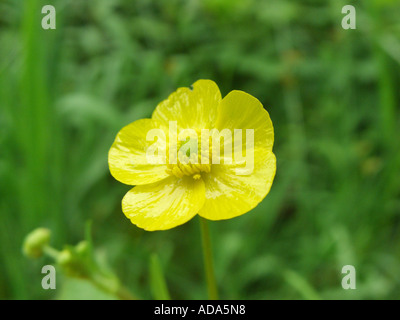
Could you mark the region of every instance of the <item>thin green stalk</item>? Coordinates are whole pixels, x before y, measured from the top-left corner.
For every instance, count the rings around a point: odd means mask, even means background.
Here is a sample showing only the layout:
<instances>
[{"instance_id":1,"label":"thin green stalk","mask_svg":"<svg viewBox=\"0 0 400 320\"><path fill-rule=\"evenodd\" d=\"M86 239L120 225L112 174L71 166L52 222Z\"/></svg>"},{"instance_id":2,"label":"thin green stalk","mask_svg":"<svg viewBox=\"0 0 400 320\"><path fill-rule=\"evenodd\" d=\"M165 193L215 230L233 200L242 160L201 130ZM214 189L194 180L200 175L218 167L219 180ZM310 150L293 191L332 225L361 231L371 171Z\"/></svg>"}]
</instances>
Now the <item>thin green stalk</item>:
<instances>
[{"instance_id":1,"label":"thin green stalk","mask_svg":"<svg viewBox=\"0 0 400 320\"><path fill-rule=\"evenodd\" d=\"M50 246L45 246L43 249L44 253L48 256L55 260L56 262L60 253L59 251Z\"/></svg>"},{"instance_id":2,"label":"thin green stalk","mask_svg":"<svg viewBox=\"0 0 400 320\"><path fill-rule=\"evenodd\" d=\"M166 281L164 275L160 261L157 254L153 254L150 259L150 280L153 297L157 300L170 300L170 296Z\"/></svg>"},{"instance_id":3,"label":"thin green stalk","mask_svg":"<svg viewBox=\"0 0 400 320\"><path fill-rule=\"evenodd\" d=\"M200 217L200 225L201 229L202 243L204 262L205 272L208 290L209 300L218 300L218 294L217 285L214 273L212 254L212 250L208 222L206 219Z\"/></svg>"},{"instance_id":4,"label":"thin green stalk","mask_svg":"<svg viewBox=\"0 0 400 320\"><path fill-rule=\"evenodd\" d=\"M108 277L103 274L99 273L97 274L93 274L88 277L88 280L94 285L101 290L115 296L121 300L138 300L138 298L133 295L128 288L122 285L118 279L113 277Z\"/></svg>"}]
</instances>

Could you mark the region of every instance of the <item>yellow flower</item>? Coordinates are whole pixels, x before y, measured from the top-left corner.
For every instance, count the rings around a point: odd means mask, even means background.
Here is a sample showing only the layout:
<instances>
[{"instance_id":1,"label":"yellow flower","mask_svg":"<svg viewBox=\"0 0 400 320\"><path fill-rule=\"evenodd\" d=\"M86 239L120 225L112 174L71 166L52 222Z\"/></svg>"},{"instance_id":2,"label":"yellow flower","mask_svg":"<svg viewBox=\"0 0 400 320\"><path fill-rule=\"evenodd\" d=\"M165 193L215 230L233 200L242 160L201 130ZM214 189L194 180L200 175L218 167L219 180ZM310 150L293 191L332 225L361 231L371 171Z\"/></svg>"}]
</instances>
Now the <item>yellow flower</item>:
<instances>
[{"instance_id":1,"label":"yellow flower","mask_svg":"<svg viewBox=\"0 0 400 320\"><path fill-rule=\"evenodd\" d=\"M244 214L258 205L269 192L276 172L276 158L272 151L274 136L273 126L268 113L257 99L242 91L232 91L222 99L218 86L212 80L200 80L193 84L193 88L180 88L157 106L150 119L137 120L123 128L118 134L109 152L109 163L110 171L114 178L123 183L136 186L125 195L122 201L123 212L135 225L149 231L170 229L186 222L198 214L202 217L211 220L229 219ZM185 139L172 134L171 126L176 126L176 132L182 132L186 129L192 129ZM149 139L149 133L158 131L163 133L164 137L157 136L159 140ZM149 159L149 151L157 145L157 151ZM212 133L201 140L203 132L207 133L207 129ZM229 158L229 150L233 150L233 155ZM222 140L220 150L216 150ZM245 162L251 162L253 154L253 165ZM228 133L225 137L222 132Z\"/></svg>"}]
</instances>

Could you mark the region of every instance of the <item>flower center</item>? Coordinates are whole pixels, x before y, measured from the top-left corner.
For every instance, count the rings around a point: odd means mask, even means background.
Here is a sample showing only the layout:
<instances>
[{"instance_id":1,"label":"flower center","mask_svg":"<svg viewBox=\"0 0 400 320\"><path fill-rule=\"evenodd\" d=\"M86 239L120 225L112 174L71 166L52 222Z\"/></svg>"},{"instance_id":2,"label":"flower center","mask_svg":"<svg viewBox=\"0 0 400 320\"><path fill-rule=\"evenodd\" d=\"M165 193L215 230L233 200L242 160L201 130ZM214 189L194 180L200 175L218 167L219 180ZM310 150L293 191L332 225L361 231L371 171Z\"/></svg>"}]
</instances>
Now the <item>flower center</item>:
<instances>
[{"instance_id":1,"label":"flower center","mask_svg":"<svg viewBox=\"0 0 400 320\"><path fill-rule=\"evenodd\" d=\"M201 149L201 145L199 140L195 138L190 138L180 144L177 155L176 164L167 164L167 173L168 173L182 179L183 176L192 176L196 180L201 179L201 173L204 172L209 173L211 170L211 154L209 148L205 148L208 150Z\"/></svg>"}]
</instances>

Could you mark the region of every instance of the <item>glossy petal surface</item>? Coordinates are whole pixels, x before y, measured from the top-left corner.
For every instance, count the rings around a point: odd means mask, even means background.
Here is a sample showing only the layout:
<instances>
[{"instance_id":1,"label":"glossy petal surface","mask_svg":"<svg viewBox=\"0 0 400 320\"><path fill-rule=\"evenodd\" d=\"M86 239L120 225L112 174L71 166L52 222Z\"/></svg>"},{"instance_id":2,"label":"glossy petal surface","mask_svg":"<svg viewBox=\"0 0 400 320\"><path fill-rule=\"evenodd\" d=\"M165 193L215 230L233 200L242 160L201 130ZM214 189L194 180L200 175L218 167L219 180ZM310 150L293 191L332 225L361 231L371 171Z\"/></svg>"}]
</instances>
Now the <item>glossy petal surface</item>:
<instances>
[{"instance_id":1,"label":"glossy petal surface","mask_svg":"<svg viewBox=\"0 0 400 320\"><path fill-rule=\"evenodd\" d=\"M225 164L213 165L210 174L204 177L206 188L206 200L204 206L199 213L202 217L212 220L219 220L232 218L243 214L249 211L259 204L268 193L271 187L276 171L276 159L272 151L274 139L274 132L271 120L268 113L256 98L242 91L232 91L221 101L216 126L217 130L230 129L242 129L243 133L241 147L236 152L232 146L233 158L232 164ZM246 144L246 129L252 129L254 134L253 143ZM245 162L237 162L238 153L244 156ZM226 140L225 147L233 141Z\"/></svg>"},{"instance_id":2,"label":"glossy petal surface","mask_svg":"<svg viewBox=\"0 0 400 320\"><path fill-rule=\"evenodd\" d=\"M206 198L203 208L199 211L199 215L210 220L218 220L229 219L243 214L249 211L258 205L268 193L271 187L276 171L276 160L275 155L270 151L262 148L260 149L255 149L255 157L254 170L252 174L248 175L238 175L236 169L240 171L243 166L239 165L213 165L211 173L204 177L206 189Z\"/></svg>"},{"instance_id":3,"label":"glossy petal surface","mask_svg":"<svg viewBox=\"0 0 400 320\"><path fill-rule=\"evenodd\" d=\"M272 150L274 139L274 132L272 122L268 113L263 107L260 101L254 97L242 91L234 90L229 93L220 103L217 121L215 126L218 130L229 129L233 130L236 129L254 129L254 146L265 148L268 150ZM243 149L245 146L245 139L243 139Z\"/></svg>"},{"instance_id":4,"label":"glossy petal surface","mask_svg":"<svg viewBox=\"0 0 400 320\"><path fill-rule=\"evenodd\" d=\"M203 180L195 180L190 177L185 177L181 179L170 177L170 178L151 184L135 187L128 192L123 199L122 204L123 212L131 221L131 222L139 227L149 231L170 229L186 222L196 215L204 203L205 195L205 189Z\"/></svg>"},{"instance_id":5,"label":"glossy petal surface","mask_svg":"<svg viewBox=\"0 0 400 320\"><path fill-rule=\"evenodd\" d=\"M187 88L180 88L169 96L169 97L158 105L151 117L168 127L168 121L177 121L178 127L183 128L199 129L206 128L211 128L215 122L217 116L218 106L221 100L221 94L216 83L210 80L199 80L193 84L193 89Z\"/></svg>"},{"instance_id":6,"label":"glossy petal surface","mask_svg":"<svg viewBox=\"0 0 400 320\"><path fill-rule=\"evenodd\" d=\"M151 145L156 142L146 140L147 134L151 129L160 129L163 133L164 130L160 123L151 119L141 119L130 124L121 129L116 138L109 152L108 160L110 171L114 178L123 183L130 185L139 185L151 183L161 180L169 176L166 172L167 167L166 164L153 164L149 163L146 153Z\"/></svg>"}]
</instances>

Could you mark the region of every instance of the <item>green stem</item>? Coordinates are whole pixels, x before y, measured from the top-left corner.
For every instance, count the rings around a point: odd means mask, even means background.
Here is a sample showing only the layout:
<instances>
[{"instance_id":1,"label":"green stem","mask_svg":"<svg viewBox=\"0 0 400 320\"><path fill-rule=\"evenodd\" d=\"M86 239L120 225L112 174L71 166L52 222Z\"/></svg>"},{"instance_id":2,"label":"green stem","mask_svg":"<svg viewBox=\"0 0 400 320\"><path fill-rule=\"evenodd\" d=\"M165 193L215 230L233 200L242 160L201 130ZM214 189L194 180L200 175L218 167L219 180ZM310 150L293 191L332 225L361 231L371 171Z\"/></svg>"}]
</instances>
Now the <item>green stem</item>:
<instances>
[{"instance_id":1,"label":"green stem","mask_svg":"<svg viewBox=\"0 0 400 320\"><path fill-rule=\"evenodd\" d=\"M100 273L95 272L89 276L88 279L91 283L101 290L115 296L121 300L138 300L127 288L120 284L120 281L112 276L108 277Z\"/></svg>"},{"instance_id":2,"label":"green stem","mask_svg":"<svg viewBox=\"0 0 400 320\"><path fill-rule=\"evenodd\" d=\"M212 254L212 249L211 245L210 234L207 220L201 217L200 218L200 224L201 230L202 242L204 261L205 272L208 290L209 300L218 300L218 293L216 281L214 273Z\"/></svg>"},{"instance_id":3,"label":"green stem","mask_svg":"<svg viewBox=\"0 0 400 320\"><path fill-rule=\"evenodd\" d=\"M43 249L43 251L46 255L50 257L56 261L57 261L58 257L60 252L52 247L50 246L45 246Z\"/></svg>"}]
</instances>

